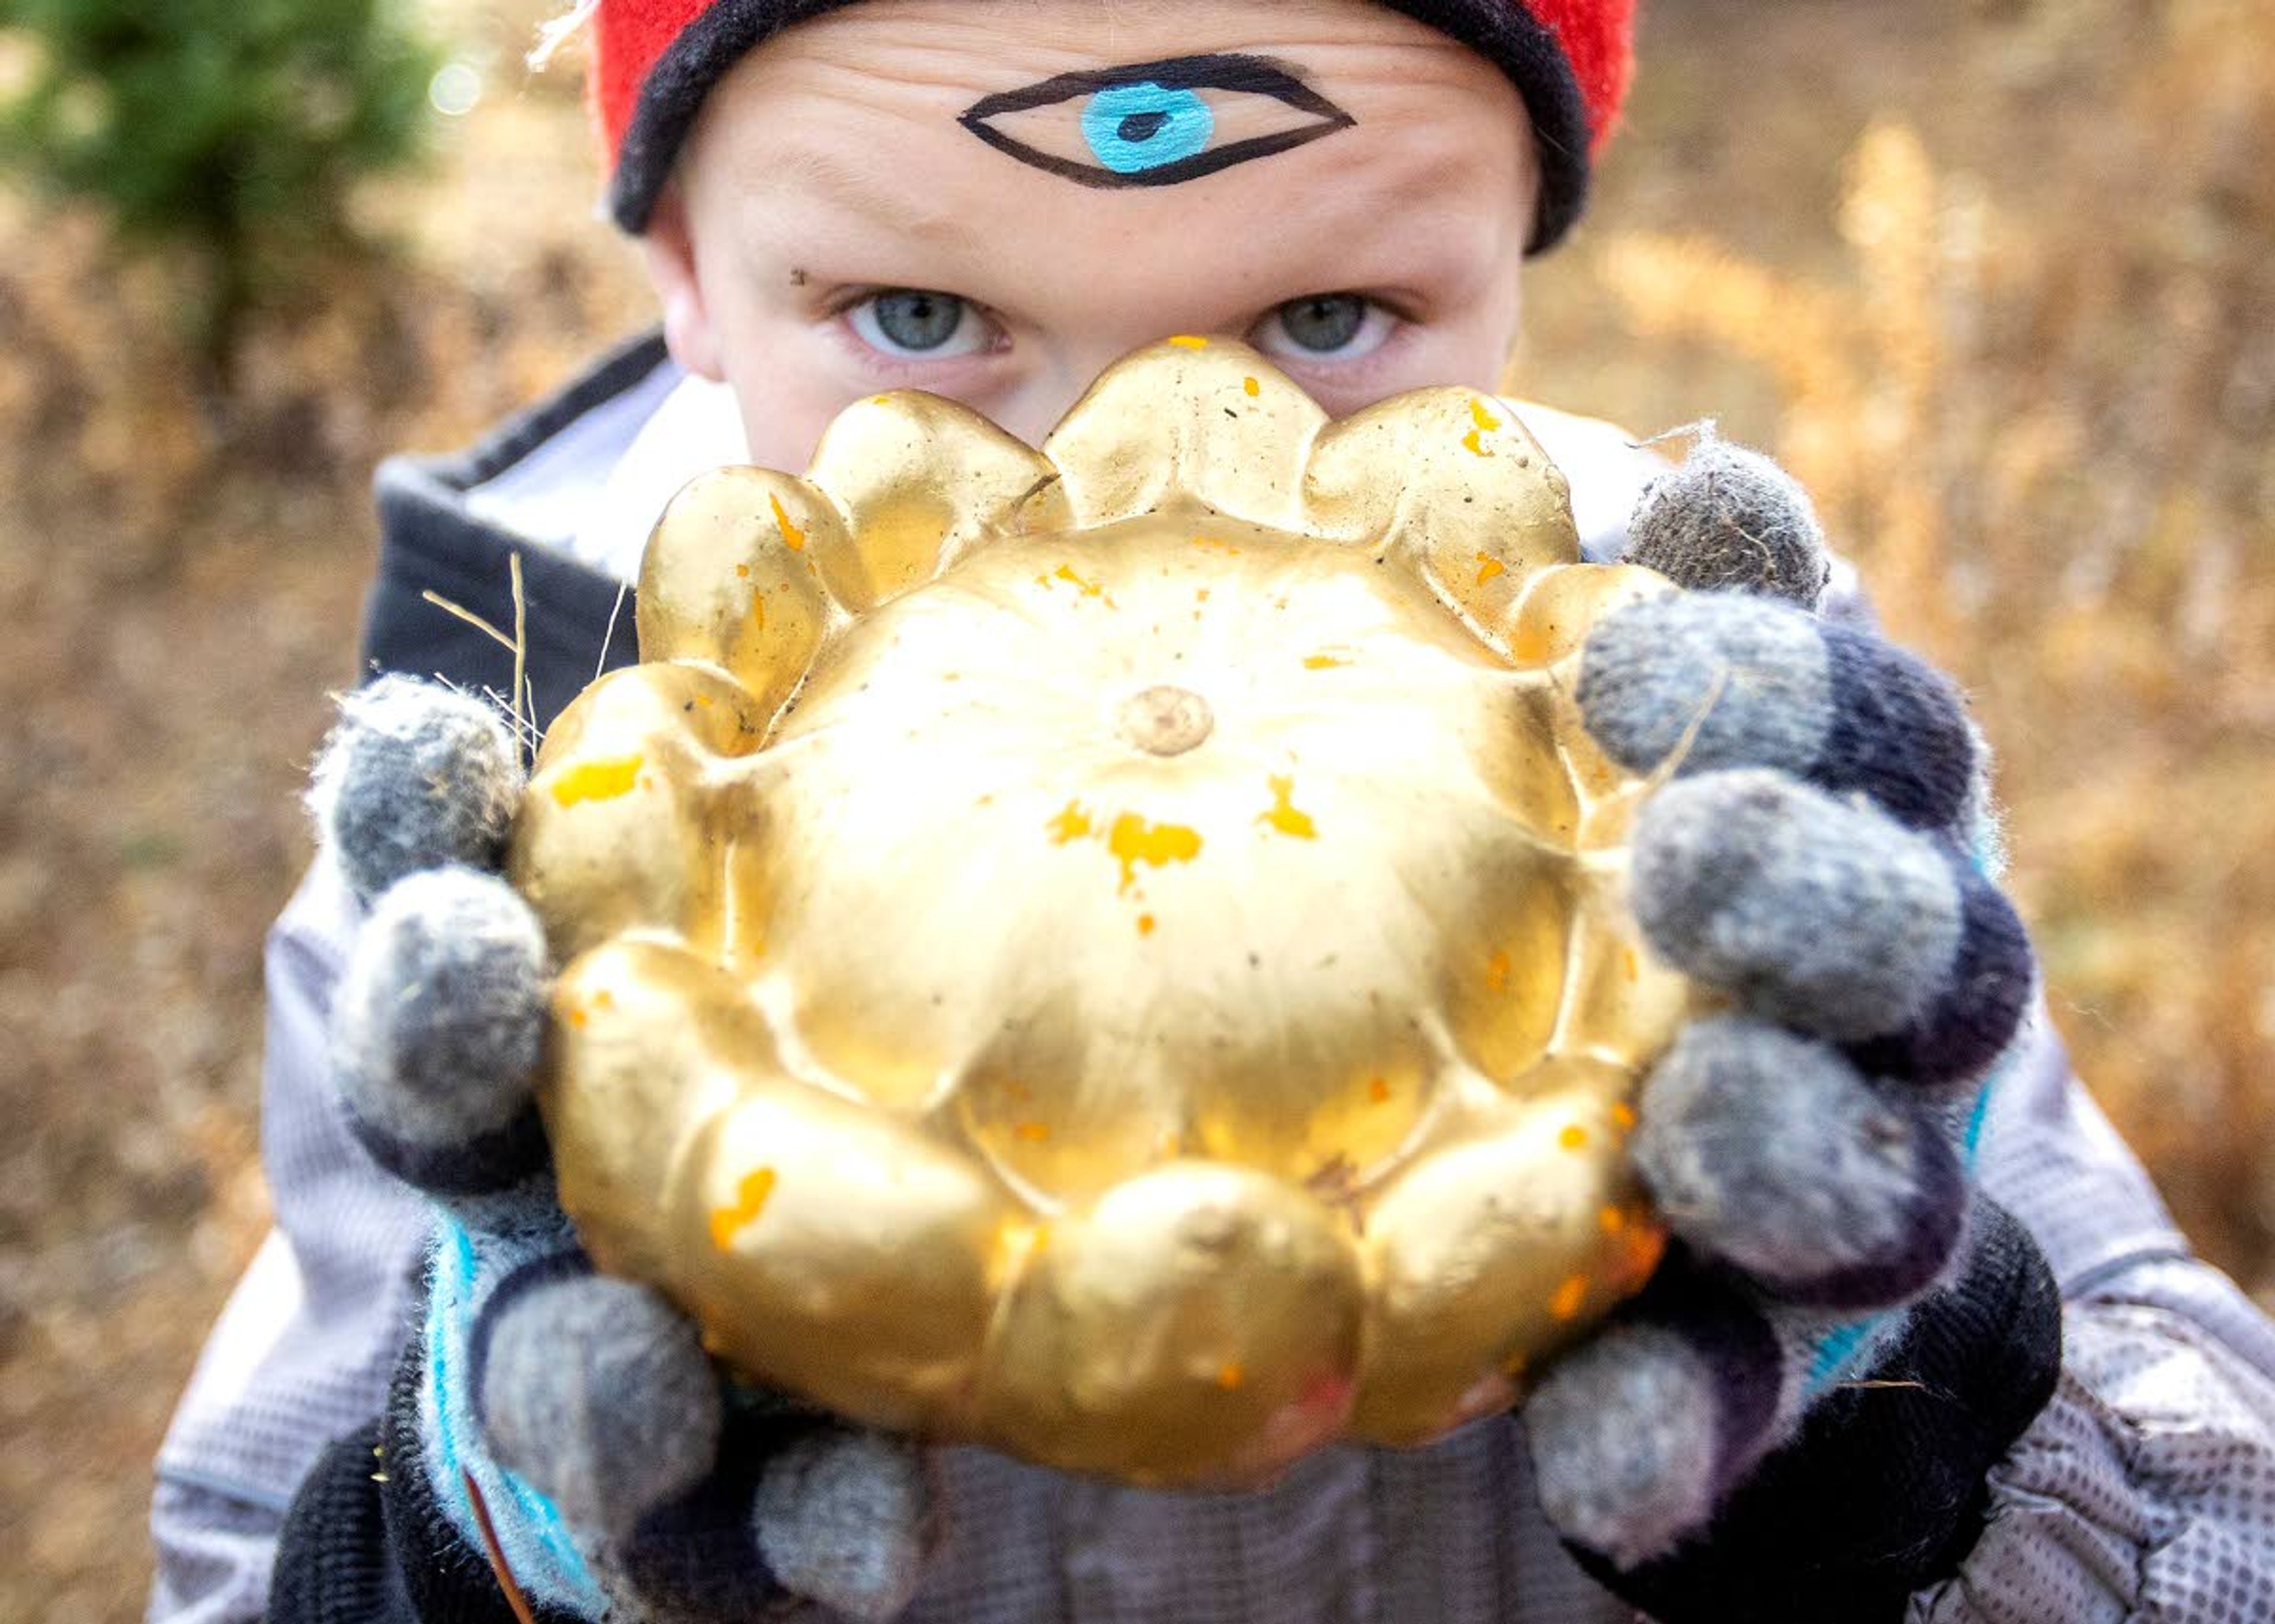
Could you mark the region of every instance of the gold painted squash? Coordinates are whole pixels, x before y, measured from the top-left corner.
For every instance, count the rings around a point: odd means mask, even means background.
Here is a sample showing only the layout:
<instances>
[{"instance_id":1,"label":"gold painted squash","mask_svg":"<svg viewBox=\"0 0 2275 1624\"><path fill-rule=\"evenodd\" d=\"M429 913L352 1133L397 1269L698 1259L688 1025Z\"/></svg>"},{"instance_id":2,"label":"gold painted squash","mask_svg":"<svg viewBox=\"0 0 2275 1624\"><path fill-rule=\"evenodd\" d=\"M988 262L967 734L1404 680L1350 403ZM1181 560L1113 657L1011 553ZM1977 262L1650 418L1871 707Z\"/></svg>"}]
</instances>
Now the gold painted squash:
<instances>
[{"instance_id":1,"label":"gold painted squash","mask_svg":"<svg viewBox=\"0 0 2275 1624\"><path fill-rule=\"evenodd\" d=\"M1107 373L1037 453L956 405L913 393L865 400L836 420L805 479L738 467L698 480L669 507L647 550L638 608L642 664L594 684L550 731L519 819L511 867L563 965L543 1104L566 1206L601 1265L655 1283L699 1318L714 1352L743 1372L862 1421L1144 1484L1205 1484L1254 1479L1328 1439L1418 1442L1517 1395L1525 1372L1641 1283L1660 1240L1621 1150L1639 1075L1691 1004L1690 986L1646 956L1621 900L1634 782L1592 750L1568 701L1578 645L1601 613L1667 585L1646 571L1581 563L1562 478L1500 402L1462 389L1413 394L1338 423L1242 346L1175 339Z\"/></svg>"}]
</instances>

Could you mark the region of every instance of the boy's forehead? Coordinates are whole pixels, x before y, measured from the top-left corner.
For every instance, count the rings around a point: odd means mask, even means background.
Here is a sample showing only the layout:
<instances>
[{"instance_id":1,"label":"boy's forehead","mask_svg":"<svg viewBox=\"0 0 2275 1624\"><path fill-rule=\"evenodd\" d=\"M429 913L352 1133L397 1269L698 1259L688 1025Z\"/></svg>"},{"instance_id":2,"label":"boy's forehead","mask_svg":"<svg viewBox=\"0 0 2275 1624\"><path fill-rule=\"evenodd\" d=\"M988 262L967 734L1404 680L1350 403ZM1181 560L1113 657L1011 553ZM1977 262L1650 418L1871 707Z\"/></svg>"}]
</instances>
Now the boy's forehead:
<instances>
[{"instance_id":1,"label":"boy's forehead","mask_svg":"<svg viewBox=\"0 0 2275 1624\"><path fill-rule=\"evenodd\" d=\"M1263 5L1223 0L1012 0L974 5L968 0L867 0L823 12L782 32L744 58L737 72L788 73L801 65L843 68L873 77L978 88L983 80L1113 62L1165 58L1218 50L1303 50L1332 57L1343 71L1389 75L1433 58L1486 75L1498 70L1447 34L1373 0L1277 0Z\"/></svg>"}]
</instances>

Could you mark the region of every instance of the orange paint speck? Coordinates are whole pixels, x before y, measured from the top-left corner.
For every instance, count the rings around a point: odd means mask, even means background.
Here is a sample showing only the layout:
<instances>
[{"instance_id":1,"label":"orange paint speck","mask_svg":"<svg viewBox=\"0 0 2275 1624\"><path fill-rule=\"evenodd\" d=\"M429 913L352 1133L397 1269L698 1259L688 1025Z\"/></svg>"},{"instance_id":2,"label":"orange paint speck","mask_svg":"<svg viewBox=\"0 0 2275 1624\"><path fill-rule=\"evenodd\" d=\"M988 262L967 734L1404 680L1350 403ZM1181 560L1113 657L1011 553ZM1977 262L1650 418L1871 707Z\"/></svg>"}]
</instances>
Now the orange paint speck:
<instances>
[{"instance_id":1,"label":"orange paint speck","mask_svg":"<svg viewBox=\"0 0 2275 1624\"><path fill-rule=\"evenodd\" d=\"M752 573L749 564L737 564L735 568L735 573L738 578L748 579Z\"/></svg>"},{"instance_id":2,"label":"orange paint speck","mask_svg":"<svg viewBox=\"0 0 2275 1624\"><path fill-rule=\"evenodd\" d=\"M1250 398L1258 398L1261 393L1259 381L1252 376L1243 377L1243 385L1244 392Z\"/></svg>"},{"instance_id":3,"label":"orange paint speck","mask_svg":"<svg viewBox=\"0 0 2275 1624\"><path fill-rule=\"evenodd\" d=\"M1268 775L1268 782L1274 797L1275 805L1258 815L1257 820L1282 834L1303 839L1317 839L1317 830L1311 817L1291 804L1293 780L1292 774Z\"/></svg>"},{"instance_id":4,"label":"orange paint speck","mask_svg":"<svg viewBox=\"0 0 2275 1624\"><path fill-rule=\"evenodd\" d=\"M771 1197L777 1182L776 1170L764 1166L747 1173L741 1181L733 1203L713 1210L708 1226L714 1246L722 1250L729 1250L739 1231L758 1219Z\"/></svg>"},{"instance_id":5,"label":"orange paint speck","mask_svg":"<svg viewBox=\"0 0 2275 1624\"><path fill-rule=\"evenodd\" d=\"M1150 914L1141 914L1137 920L1137 927L1140 936L1150 936L1156 928L1156 918Z\"/></svg>"},{"instance_id":6,"label":"orange paint speck","mask_svg":"<svg viewBox=\"0 0 2275 1624\"><path fill-rule=\"evenodd\" d=\"M1125 812L1117 817L1108 835L1108 850L1121 863L1123 875L1121 889L1125 892L1136 882L1135 865L1141 862L1155 866L1195 860L1203 846L1199 832L1183 825L1151 824L1136 813Z\"/></svg>"},{"instance_id":7,"label":"orange paint speck","mask_svg":"<svg viewBox=\"0 0 2275 1624\"><path fill-rule=\"evenodd\" d=\"M1651 1277L1662 1259L1667 1243L1665 1233L1653 1226L1636 1226L1628 1232L1622 1246L1622 1255L1618 1263L1615 1285L1622 1292L1639 1288Z\"/></svg>"},{"instance_id":8,"label":"orange paint speck","mask_svg":"<svg viewBox=\"0 0 2275 1624\"><path fill-rule=\"evenodd\" d=\"M1227 1391L1237 1390L1244 1383L1244 1371L1241 1363L1236 1361L1228 1361L1218 1369L1215 1379L1218 1386Z\"/></svg>"},{"instance_id":9,"label":"orange paint speck","mask_svg":"<svg viewBox=\"0 0 2275 1624\"><path fill-rule=\"evenodd\" d=\"M1387 1077L1377 1076L1370 1079L1368 1093L1371 1101L1376 1104L1387 1103L1392 1096L1392 1091Z\"/></svg>"},{"instance_id":10,"label":"orange paint speck","mask_svg":"<svg viewBox=\"0 0 2275 1624\"><path fill-rule=\"evenodd\" d=\"M1303 663L1306 668L1314 670L1347 667L1350 662L1348 659L1323 653L1306 657Z\"/></svg>"},{"instance_id":11,"label":"orange paint speck","mask_svg":"<svg viewBox=\"0 0 2275 1624\"><path fill-rule=\"evenodd\" d=\"M1502 421L1486 408L1483 398L1473 398L1470 403L1470 412L1475 427L1462 439L1463 447L1479 457L1491 457L1494 453L1483 443L1483 434L1499 430Z\"/></svg>"},{"instance_id":12,"label":"orange paint speck","mask_svg":"<svg viewBox=\"0 0 2275 1624\"><path fill-rule=\"evenodd\" d=\"M1199 832L1187 826L1151 823L1135 812L1123 812L1116 817L1105 835L1108 850L1120 863L1122 872L1120 892L1127 894L1137 881L1136 865L1142 863L1155 866L1195 860L1204 844ZM1054 844L1063 845L1098 835L1097 825L1078 802L1070 802L1047 826Z\"/></svg>"},{"instance_id":13,"label":"orange paint speck","mask_svg":"<svg viewBox=\"0 0 2275 1624\"><path fill-rule=\"evenodd\" d=\"M1022 1140L1032 1143L1043 1143L1050 1138L1050 1130L1047 1123L1027 1120L1016 1125L1014 1130L1016 1136Z\"/></svg>"},{"instance_id":14,"label":"orange paint speck","mask_svg":"<svg viewBox=\"0 0 2275 1624\"><path fill-rule=\"evenodd\" d=\"M1479 564L1476 585L1482 585L1492 579L1507 572L1506 567L1501 562L1487 554L1481 552L1477 555Z\"/></svg>"},{"instance_id":15,"label":"orange paint speck","mask_svg":"<svg viewBox=\"0 0 2275 1624\"><path fill-rule=\"evenodd\" d=\"M1054 578L1076 585L1085 597L1102 597L1103 586L1085 579L1069 564L1062 564L1053 573Z\"/></svg>"},{"instance_id":16,"label":"orange paint speck","mask_svg":"<svg viewBox=\"0 0 2275 1624\"><path fill-rule=\"evenodd\" d=\"M1198 351L1207 347L1209 341L1206 337L1190 335L1175 335L1168 338L1167 342L1173 346Z\"/></svg>"},{"instance_id":17,"label":"orange paint speck","mask_svg":"<svg viewBox=\"0 0 2275 1624\"><path fill-rule=\"evenodd\" d=\"M1635 1109L1625 1101L1616 1101L1610 1107L1610 1114L1614 1122L1622 1131L1630 1130L1636 1126L1638 1119Z\"/></svg>"},{"instance_id":18,"label":"orange paint speck","mask_svg":"<svg viewBox=\"0 0 2275 1624\"><path fill-rule=\"evenodd\" d=\"M1228 555L1237 555L1241 549L1233 544L1206 535L1197 535L1191 538L1191 545L1200 548L1221 551Z\"/></svg>"},{"instance_id":19,"label":"orange paint speck","mask_svg":"<svg viewBox=\"0 0 2275 1624\"><path fill-rule=\"evenodd\" d=\"M1584 1304L1590 1284L1586 1276L1576 1274L1567 1279L1557 1288L1549 1303L1549 1311L1553 1318L1560 1322L1568 1322L1577 1317Z\"/></svg>"},{"instance_id":20,"label":"orange paint speck","mask_svg":"<svg viewBox=\"0 0 2275 1624\"><path fill-rule=\"evenodd\" d=\"M1047 825L1054 844L1064 845L1075 840L1088 837L1093 833L1093 826L1088 815L1077 802L1071 801Z\"/></svg>"},{"instance_id":21,"label":"orange paint speck","mask_svg":"<svg viewBox=\"0 0 2275 1624\"><path fill-rule=\"evenodd\" d=\"M1587 1129L1582 1125L1575 1123L1567 1125L1559 1135L1559 1145L1564 1150L1576 1152L1584 1149L1590 1140Z\"/></svg>"},{"instance_id":22,"label":"orange paint speck","mask_svg":"<svg viewBox=\"0 0 2275 1624\"><path fill-rule=\"evenodd\" d=\"M792 523L778 497L770 495L769 499L777 528L786 544L794 551L803 551L806 541L806 533Z\"/></svg>"},{"instance_id":23,"label":"orange paint speck","mask_svg":"<svg viewBox=\"0 0 2275 1624\"><path fill-rule=\"evenodd\" d=\"M588 1026L590 1016L589 1011L581 1006L571 1006L564 1014L568 1023L574 1029L581 1030Z\"/></svg>"},{"instance_id":24,"label":"orange paint speck","mask_svg":"<svg viewBox=\"0 0 2275 1624\"><path fill-rule=\"evenodd\" d=\"M1505 950L1495 952L1487 963L1485 972L1487 985L1490 990L1497 993L1505 992L1508 987L1512 967L1509 954Z\"/></svg>"},{"instance_id":25,"label":"orange paint speck","mask_svg":"<svg viewBox=\"0 0 2275 1624\"><path fill-rule=\"evenodd\" d=\"M1617 1235L1624 1230L1628 1222L1628 1216L1624 1209L1614 1205L1606 1205L1599 1210L1599 1226L1606 1235Z\"/></svg>"},{"instance_id":26,"label":"orange paint speck","mask_svg":"<svg viewBox=\"0 0 2275 1624\"><path fill-rule=\"evenodd\" d=\"M698 707L707 709L714 706L714 699L708 695L697 695L693 702Z\"/></svg>"},{"instance_id":27,"label":"orange paint speck","mask_svg":"<svg viewBox=\"0 0 2275 1624\"><path fill-rule=\"evenodd\" d=\"M1627 948L1622 952L1622 967L1627 979L1633 981L1639 978L1640 970L1638 956L1632 948Z\"/></svg>"},{"instance_id":28,"label":"orange paint speck","mask_svg":"<svg viewBox=\"0 0 2275 1624\"><path fill-rule=\"evenodd\" d=\"M627 757L583 762L563 772L551 787L551 792L559 805L565 809L589 801L615 799L632 790L645 759L640 754Z\"/></svg>"}]
</instances>

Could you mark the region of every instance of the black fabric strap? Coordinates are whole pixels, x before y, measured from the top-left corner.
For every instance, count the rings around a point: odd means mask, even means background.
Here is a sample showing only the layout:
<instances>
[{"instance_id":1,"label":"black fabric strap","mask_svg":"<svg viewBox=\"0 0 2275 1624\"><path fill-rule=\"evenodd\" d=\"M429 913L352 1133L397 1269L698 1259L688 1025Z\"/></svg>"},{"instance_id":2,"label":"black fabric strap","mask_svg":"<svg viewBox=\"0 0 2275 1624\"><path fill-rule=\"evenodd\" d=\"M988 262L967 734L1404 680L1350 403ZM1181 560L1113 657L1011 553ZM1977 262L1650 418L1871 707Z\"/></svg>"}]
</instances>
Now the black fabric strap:
<instances>
[{"instance_id":1,"label":"black fabric strap","mask_svg":"<svg viewBox=\"0 0 2275 1624\"><path fill-rule=\"evenodd\" d=\"M268 1613L268 1624L420 1624L401 1584L387 1538L381 1499L384 1460L380 1447L381 1424L375 1420L330 1446L304 1480L287 1514L274 1560Z\"/></svg>"},{"instance_id":2,"label":"black fabric strap","mask_svg":"<svg viewBox=\"0 0 2275 1624\"><path fill-rule=\"evenodd\" d=\"M526 633L524 669L534 699L534 720L542 730L604 668L614 669L637 660L633 594L603 573L472 516L465 506L465 492L511 469L575 419L644 380L668 359L661 336L653 333L628 341L549 400L513 419L468 454L445 458L391 457L379 468L374 486L382 537L377 571L366 603L360 657L365 678L393 672L510 696L515 663L512 650L424 595L429 592L510 635L514 627L513 559L519 556Z\"/></svg>"},{"instance_id":3,"label":"black fabric strap","mask_svg":"<svg viewBox=\"0 0 2275 1624\"><path fill-rule=\"evenodd\" d=\"M1664 1624L1898 1624L1912 1593L1954 1575L1981 1533L1987 1501L1987 1475L2050 1399L2060 1368L2060 1291L2042 1255L2017 1220L1979 1195L1968 1266L1959 1280L1920 1304L1902 1338L1862 1377L1830 1393L1807 1415L1798 1437L1765 1460L1702 1535L1642 1568L1622 1573L1593 1552L1574 1547L1575 1557L1601 1583Z\"/></svg>"}]
</instances>

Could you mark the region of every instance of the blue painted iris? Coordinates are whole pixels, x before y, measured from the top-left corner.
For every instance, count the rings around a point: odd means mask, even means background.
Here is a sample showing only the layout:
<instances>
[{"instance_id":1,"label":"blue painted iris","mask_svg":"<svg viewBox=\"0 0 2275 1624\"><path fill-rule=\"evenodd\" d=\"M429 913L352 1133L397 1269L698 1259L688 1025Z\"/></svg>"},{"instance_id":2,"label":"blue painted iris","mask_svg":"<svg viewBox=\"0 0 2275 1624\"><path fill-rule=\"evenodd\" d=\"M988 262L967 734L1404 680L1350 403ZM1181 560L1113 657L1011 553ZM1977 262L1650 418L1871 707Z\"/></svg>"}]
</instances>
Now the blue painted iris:
<instances>
[{"instance_id":1,"label":"blue painted iris","mask_svg":"<svg viewBox=\"0 0 2275 1624\"><path fill-rule=\"evenodd\" d=\"M1136 175L1195 156L1207 149L1216 122L1207 105L1192 90L1168 87L1148 81L1105 88L1091 98L1081 112L1082 132L1091 150L1106 167L1119 175Z\"/></svg>"}]
</instances>

